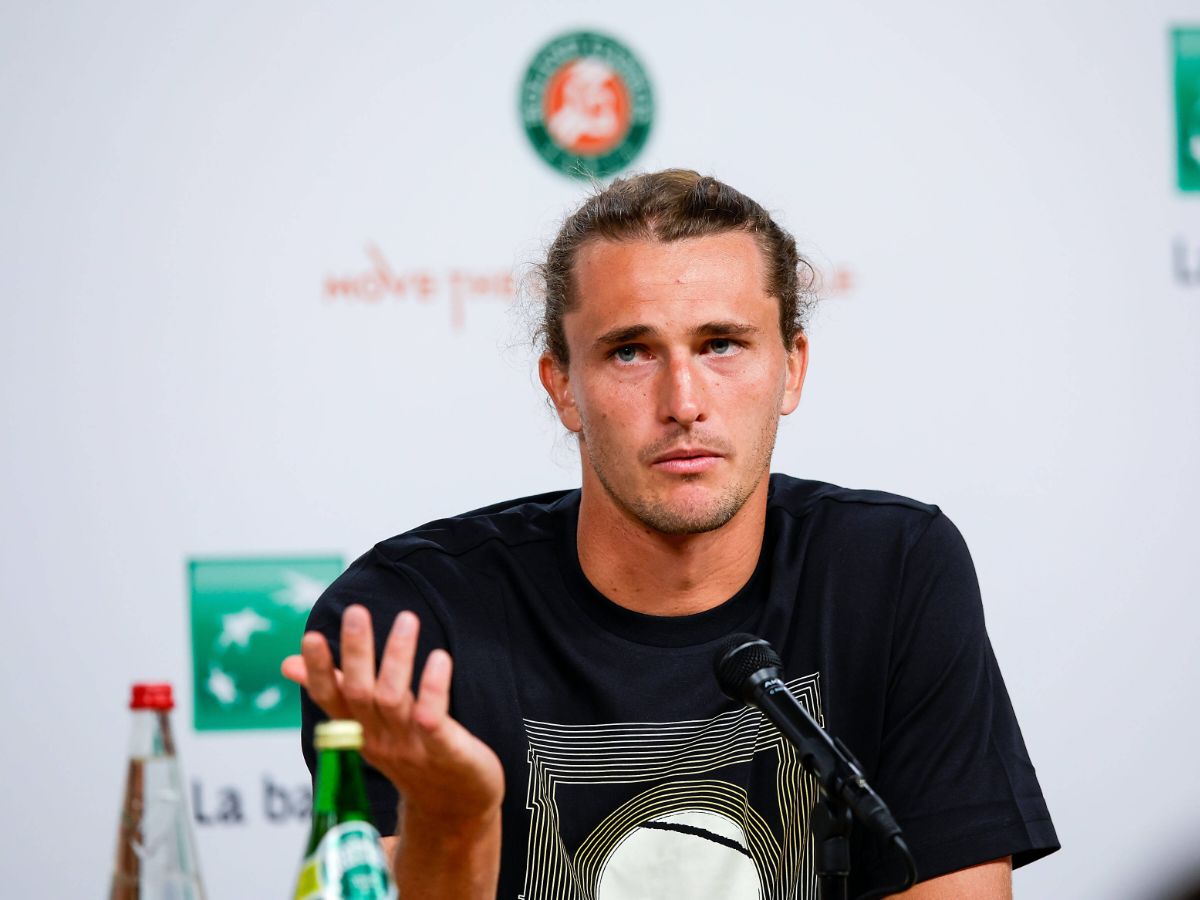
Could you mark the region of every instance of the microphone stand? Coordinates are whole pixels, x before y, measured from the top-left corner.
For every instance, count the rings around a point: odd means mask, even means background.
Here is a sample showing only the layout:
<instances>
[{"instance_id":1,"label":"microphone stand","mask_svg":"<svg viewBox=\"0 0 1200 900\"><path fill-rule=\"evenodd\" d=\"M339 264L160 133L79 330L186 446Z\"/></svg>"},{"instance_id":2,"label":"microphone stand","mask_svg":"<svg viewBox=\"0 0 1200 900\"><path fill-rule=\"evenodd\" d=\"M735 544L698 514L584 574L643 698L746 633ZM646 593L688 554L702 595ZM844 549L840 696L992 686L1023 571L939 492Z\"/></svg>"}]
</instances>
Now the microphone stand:
<instances>
[{"instance_id":1,"label":"microphone stand","mask_svg":"<svg viewBox=\"0 0 1200 900\"><path fill-rule=\"evenodd\" d=\"M813 805L811 816L811 830L815 843L815 866L819 881L820 900L848 900L848 877L850 873L850 857L849 838L853 822L852 812L845 804L822 791Z\"/></svg>"}]
</instances>

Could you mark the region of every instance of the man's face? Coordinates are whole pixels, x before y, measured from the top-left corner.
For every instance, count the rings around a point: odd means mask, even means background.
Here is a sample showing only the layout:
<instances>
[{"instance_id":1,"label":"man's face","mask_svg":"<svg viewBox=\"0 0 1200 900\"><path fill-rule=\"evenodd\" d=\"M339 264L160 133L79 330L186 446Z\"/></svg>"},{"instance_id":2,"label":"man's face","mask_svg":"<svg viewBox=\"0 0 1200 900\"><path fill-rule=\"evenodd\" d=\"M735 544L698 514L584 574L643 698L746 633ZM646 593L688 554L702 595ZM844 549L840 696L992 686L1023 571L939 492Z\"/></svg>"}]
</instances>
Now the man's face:
<instances>
[{"instance_id":1,"label":"man's face","mask_svg":"<svg viewBox=\"0 0 1200 900\"><path fill-rule=\"evenodd\" d=\"M575 264L576 308L563 317L570 362L565 370L547 355L541 361L541 376L565 426L579 435L585 488L652 529L669 534L689 534L715 530L730 520L757 489L764 489L780 414L790 413L799 401L807 357L803 335L789 352L780 339L779 301L765 292L764 258L754 239L741 231L668 243L595 241L580 250Z\"/></svg>"}]
</instances>

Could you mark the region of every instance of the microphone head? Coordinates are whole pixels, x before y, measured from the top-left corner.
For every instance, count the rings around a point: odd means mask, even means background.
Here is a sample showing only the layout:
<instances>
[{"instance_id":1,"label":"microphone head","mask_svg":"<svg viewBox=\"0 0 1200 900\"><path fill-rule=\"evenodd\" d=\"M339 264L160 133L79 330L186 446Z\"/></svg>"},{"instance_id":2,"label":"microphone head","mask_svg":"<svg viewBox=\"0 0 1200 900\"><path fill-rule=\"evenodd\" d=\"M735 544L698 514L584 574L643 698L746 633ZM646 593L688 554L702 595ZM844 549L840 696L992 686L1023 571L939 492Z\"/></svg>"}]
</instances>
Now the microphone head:
<instances>
[{"instance_id":1,"label":"microphone head","mask_svg":"<svg viewBox=\"0 0 1200 900\"><path fill-rule=\"evenodd\" d=\"M721 690L728 698L749 703L754 687L754 675L764 672L769 677L777 677L781 674L782 660L774 649L763 639L744 633L730 636L720 647L714 660L714 670Z\"/></svg>"}]
</instances>

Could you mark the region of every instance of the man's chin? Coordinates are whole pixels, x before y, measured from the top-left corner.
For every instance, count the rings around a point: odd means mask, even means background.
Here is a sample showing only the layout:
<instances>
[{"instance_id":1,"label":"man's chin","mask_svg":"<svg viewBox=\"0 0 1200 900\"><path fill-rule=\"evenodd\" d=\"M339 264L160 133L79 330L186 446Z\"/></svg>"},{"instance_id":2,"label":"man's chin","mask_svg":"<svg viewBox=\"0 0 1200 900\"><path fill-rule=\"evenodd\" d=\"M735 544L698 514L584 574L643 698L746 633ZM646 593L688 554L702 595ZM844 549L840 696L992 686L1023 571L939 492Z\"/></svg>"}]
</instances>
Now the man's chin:
<instances>
[{"instance_id":1,"label":"man's chin","mask_svg":"<svg viewBox=\"0 0 1200 900\"><path fill-rule=\"evenodd\" d=\"M679 536L712 532L724 526L738 513L744 501L739 502L733 498L715 498L708 497L704 503L662 500L635 504L629 508L636 518L649 528L664 534Z\"/></svg>"},{"instance_id":2,"label":"man's chin","mask_svg":"<svg viewBox=\"0 0 1200 900\"><path fill-rule=\"evenodd\" d=\"M642 519L644 524L661 534L678 537L710 533L718 530L728 522L730 518L711 518L705 519L661 517L653 521Z\"/></svg>"}]
</instances>

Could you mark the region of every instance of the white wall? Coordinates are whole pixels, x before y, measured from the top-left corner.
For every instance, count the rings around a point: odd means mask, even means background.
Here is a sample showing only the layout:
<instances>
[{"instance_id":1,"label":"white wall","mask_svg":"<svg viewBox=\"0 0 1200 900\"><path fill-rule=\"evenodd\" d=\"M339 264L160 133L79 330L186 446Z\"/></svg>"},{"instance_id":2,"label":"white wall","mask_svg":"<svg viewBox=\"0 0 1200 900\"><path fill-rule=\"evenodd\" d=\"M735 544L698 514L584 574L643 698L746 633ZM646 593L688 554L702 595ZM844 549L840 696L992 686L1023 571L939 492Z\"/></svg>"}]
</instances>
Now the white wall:
<instances>
[{"instance_id":1,"label":"white wall","mask_svg":"<svg viewBox=\"0 0 1200 900\"><path fill-rule=\"evenodd\" d=\"M854 272L854 289L828 297L812 328L813 359L805 401L783 430L775 468L808 477L905 493L940 504L966 533L982 578L990 630L1065 850L1015 876L1021 897L1148 897L1197 858L1200 805L1196 573L1200 289L1173 280L1171 242L1200 249L1200 206L1175 188L1169 26L1200 22L1200 4L1146 0L792 4L696 2L673 9L620 1L449 6L366 3L155 4L9 3L0 12L0 588L7 634L0 658L5 880L14 896L96 896L106 889L126 737L128 682L148 675L173 679L182 698L176 725L188 774L255 794L262 776L302 785L306 778L294 733L193 733L185 560L198 556L341 553L348 561L376 540L440 515L576 482L573 459L541 402L518 320L500 299L471 298L456 329L448 284L427 302L340 303L322 298L325 278L370 271L369 243L398 271L503 273L528 262L583 189L545 166L528 146L515 112L516 84L536 47L561 31L587 26L612 33L639 54L657 91L658 117L640 168L684 165L715 173L775 209L820 262ZM286 894L307 826L256 821L243 828L200 827L200 852L213 898Z\"/></svg>"}]
</instances>

